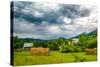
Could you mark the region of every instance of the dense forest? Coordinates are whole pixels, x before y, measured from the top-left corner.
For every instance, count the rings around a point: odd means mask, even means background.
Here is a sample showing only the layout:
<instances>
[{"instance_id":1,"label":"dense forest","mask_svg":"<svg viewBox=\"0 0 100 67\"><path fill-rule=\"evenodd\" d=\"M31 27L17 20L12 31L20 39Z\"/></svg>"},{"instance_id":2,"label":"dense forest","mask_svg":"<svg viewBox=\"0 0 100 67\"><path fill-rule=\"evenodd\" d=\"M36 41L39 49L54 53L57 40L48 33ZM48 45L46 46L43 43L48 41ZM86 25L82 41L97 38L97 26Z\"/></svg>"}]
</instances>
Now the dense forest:
<instances>
[{"instance_id":1,"label":"dense forest","mask_svg":"<svg viewBox=\"0 0 100 67\"><path fill-rule=\"evenodd\" d=\"M61 37L61 38L50 40L42 40L38 39L24 38L18 38L17 36L13 37L13 44L12 44L14 49L22 48L25 42L26 43L33 43L33 47L42 47L47 48L47 47L51 49L49 50L59 50L61 52L67 52L65 53L70 52L81 52L85 50L87 48L96 48L97 46L97 30L95 30L89 33L83 33L75 37L74 37L67 39ZM78 41L74 42L74 40L75 39Z\"/></svg>"}]
</instances>

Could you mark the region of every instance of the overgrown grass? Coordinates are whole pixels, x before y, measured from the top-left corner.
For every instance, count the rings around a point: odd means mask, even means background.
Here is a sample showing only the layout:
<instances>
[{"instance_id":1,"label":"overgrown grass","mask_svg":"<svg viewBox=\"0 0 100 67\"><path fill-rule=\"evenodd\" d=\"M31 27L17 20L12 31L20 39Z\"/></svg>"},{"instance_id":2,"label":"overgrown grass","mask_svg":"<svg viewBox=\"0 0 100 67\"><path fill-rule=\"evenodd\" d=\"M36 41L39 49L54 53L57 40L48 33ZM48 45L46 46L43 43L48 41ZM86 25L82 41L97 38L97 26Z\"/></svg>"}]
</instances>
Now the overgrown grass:
<instances>
[{"instance_id":1,"label":"overgrown grass","mask_svg":"<svg viewBox=\"0 0 100 67\"><path fill-rule=\"evenodd\" d=\"M52 51L50 55L51 56L41 56L31 55L30 52L26 51L21 51L23 52L14 52L14 64L15 66L24 65L30 65L43 64L51 64L64 63L78 62L92 61L96 61L97 60L97 56L95 55L86 55L86 54L82 52L83 53L61 53L57 51Z\"/></svg>"}]
</instances>

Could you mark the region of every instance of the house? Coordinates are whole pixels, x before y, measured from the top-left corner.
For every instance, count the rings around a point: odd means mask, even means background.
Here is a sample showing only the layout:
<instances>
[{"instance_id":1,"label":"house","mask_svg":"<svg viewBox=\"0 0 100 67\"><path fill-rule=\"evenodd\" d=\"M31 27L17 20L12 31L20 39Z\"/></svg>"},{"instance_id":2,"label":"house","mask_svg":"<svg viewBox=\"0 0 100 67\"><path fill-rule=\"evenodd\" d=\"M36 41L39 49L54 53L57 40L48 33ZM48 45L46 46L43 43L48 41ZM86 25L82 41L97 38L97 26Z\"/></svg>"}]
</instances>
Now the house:
<instances>
[{"instance_id":1,"label":"house","mask_svg":"<svg viewBox=\"0 0 100 67\"><path fill-rule=\"evenodd\" d=\"M33 48L33 43L24 43L23 48L25 50L29 50L32 46Z\"/></svg>"},{"instance_id":2,"label":"house","mask_svg":"<svg viewBox=\"0 0 100 67\"><path fill-rule=\"evenodd\" d=\"M73 38L72 41L73 44L78 44L79 43L79 39L77 38Z\"/></svg>"}]
</instances>

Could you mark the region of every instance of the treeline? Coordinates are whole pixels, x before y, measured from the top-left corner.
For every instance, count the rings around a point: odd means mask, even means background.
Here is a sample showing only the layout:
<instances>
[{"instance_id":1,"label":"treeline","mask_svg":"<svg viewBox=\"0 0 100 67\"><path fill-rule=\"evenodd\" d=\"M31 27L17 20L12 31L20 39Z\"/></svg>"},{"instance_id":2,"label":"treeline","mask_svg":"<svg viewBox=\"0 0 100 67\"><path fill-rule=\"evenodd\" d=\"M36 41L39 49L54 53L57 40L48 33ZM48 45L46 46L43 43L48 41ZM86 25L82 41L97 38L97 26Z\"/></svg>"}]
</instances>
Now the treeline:
<instances>
[{"instance_id":1,"label":"treeline","mask_svg":"<svg viewBox=\"0 0 100 67\"><path fill-rule=\"evenodd\" d=\"M80 40L77 42L73 42L73 38L67 39L63 38L59 38L54 40L48 40L40 41L36 40L38 41L28 39L24 40L26 39L20 39L16 36L17 37L13 37L13 47L14 49L21 48L23 47L24 43L33 43L33 47L42 47L47 48L47 47L51 49L49 50L59 50L61 52L80 52L85 50L85 48L96 48L97 46L97 36L91 35L91 36L87 34L84 34L84 33L78 36L80 37L76 38L76 39Z\"/></svg>"}]
</instances>

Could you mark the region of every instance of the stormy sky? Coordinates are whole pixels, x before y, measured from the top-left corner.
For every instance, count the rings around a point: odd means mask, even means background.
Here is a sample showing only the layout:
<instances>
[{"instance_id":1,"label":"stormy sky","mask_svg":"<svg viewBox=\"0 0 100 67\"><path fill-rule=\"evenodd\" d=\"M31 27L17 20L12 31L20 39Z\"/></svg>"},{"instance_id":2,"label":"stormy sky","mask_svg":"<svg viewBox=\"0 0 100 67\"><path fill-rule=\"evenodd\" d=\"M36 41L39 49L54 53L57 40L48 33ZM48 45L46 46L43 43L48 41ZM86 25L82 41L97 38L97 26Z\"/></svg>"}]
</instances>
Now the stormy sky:
<instances>
[{"instance_id":1,"label":"stormy sky","mask_svg":"<svg viewBox=\"0 0 100 67\"><path fill-rule=\"evenodd\" d=\"M12 17L13 23L12 21L13 25L14 36L18 36L20 38L28 38L43 39L47 40L51 39L55 39L60 37L69 38L77 35L84 32L88 32L87 33L92 31L96 29L97 27L97 7L93 5L84 5L68 4L63 4L51 3L47 3L31 2L15 1L11 9L12 9L13 15L13 19Z\"/></svg>"}]
</instances>

